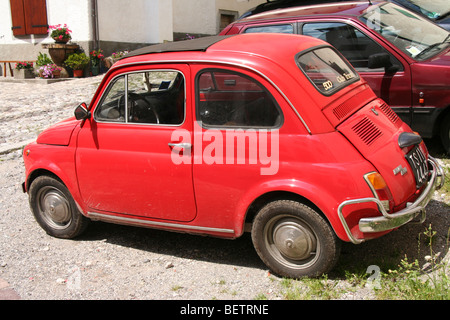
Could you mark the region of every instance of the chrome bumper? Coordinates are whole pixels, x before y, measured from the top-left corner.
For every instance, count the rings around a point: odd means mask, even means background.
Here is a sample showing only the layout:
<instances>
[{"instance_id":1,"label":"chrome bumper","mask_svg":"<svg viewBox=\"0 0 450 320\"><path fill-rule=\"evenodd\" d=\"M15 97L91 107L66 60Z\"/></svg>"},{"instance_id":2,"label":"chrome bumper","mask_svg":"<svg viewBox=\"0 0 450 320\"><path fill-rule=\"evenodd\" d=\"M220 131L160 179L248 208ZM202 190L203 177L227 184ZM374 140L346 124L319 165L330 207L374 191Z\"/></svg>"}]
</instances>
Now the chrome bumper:
<instances>
[{"instance_id":1,"label":"chrome bumper","mask_svg":"<svg viewBox=\"0 0 450 320\"><path fill-rule=\"evenodd\" d=\"M358 244L364 241L364 239L358 239L354 237L343 216L343 208L348 205L361 203L372 202L376 203L382 215L381 217L362 218L359 222L359 228L361 232L367 233L380 232L395 229L409 222L415 218L420 214L422 214L422 221L425 220L425 208L431 199L435 190L440 189L444 183L444 173L442 168L436 160L430 156L428 161L431 166L430 172L431 174L427 183L426 187L422 193L414 203L408 203L405 208L393 214L389 214L378 199L374 198L366 198L344 201L338 208L338 215L347 235L351 242Z\"/></svg>"}]
</instances>

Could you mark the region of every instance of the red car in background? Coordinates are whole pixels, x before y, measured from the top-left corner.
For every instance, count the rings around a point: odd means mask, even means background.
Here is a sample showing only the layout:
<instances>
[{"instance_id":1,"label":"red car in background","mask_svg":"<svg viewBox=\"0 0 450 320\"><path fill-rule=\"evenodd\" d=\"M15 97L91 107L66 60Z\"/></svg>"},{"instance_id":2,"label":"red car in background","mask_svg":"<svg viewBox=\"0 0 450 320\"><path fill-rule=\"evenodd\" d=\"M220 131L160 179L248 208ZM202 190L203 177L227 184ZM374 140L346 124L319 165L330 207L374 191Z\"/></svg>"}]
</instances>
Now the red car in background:
<instances>
[{"instance_id":1,"label":"red car in background","mask_svg":"<svg viewBox=\"0 0 450 320\"><path fill-rule=\"evenodd\" d=\"M338 49L369 84L376 94L381 98L415 131L425 138L439 137L446 152L450 154L450 35L448 31L439 27L426 18L393 3L380 1L354 1L302 6L273 10L250 16L231 24L220 33L223 35L266 32L273 33L288 33L312 36L326 41Z\"/></svg>"},{"instance_id":2,"label":"red car in background","mask_svg":"<svg viewBox=\"0 0 450 320\"><path fill-rule=\"evenodd\" d=\"M248 231L260 257L275 274L291 277L315 276L328 272L338 260L341 240L356 243L381 236L422 215L435 189L441 186L444 178L441 167L428 153L421 137L413 132L370 88L347 61L332 47L322 40L298 35L248 34L226 37L211 37L146 47L129 54L113 66L104 77L88 107L83 103L75 109L75 117L61 122L41 133L35 141L24 148L25 180L23 187L28 194L31 208L37 221L48 234L62 238L71 238L81 235L91 219L234 239Z\"/></svg>"}]
</instances>

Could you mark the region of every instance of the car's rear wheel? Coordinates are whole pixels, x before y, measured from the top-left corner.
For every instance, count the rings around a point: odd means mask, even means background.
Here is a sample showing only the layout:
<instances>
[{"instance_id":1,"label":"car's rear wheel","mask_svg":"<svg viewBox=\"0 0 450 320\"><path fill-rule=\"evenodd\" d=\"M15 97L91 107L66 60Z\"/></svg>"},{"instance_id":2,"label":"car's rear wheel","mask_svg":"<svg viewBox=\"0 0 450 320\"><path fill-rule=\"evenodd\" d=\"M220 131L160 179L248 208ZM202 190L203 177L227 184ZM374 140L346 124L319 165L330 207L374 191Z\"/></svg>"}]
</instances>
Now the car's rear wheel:
<instances>
[{"instance_id":1,"label":"car's rear wheel","mask_svg":"<svg viewBox=\"0 0 450 320\"><path fill-rule=\"evenodd\" d=\"M73 238L81 234L87 227L89 220L80 213L70 193L65 185L55 178L48 176L39 176L31 184L29 191L29 200L31 208L36 220L43 229L50 235L60 238Z\"/></svg>"},{"instance_id":2,"label":"car's rear wheel","mask_svg":"<svg viewBox=\"0 0 450 320\"><path fill-rule=\"evenodd\" d=\"M252 229L252 240L255 248L262 261L275 273L281 276L296 278L306 277L316 277L328 272L333 268L340 254L340 241L329 224L321 215L311 208L299 202L287 200L280 200L269 203L261 209L255 218Z\"/></svg>"}]
</instances>

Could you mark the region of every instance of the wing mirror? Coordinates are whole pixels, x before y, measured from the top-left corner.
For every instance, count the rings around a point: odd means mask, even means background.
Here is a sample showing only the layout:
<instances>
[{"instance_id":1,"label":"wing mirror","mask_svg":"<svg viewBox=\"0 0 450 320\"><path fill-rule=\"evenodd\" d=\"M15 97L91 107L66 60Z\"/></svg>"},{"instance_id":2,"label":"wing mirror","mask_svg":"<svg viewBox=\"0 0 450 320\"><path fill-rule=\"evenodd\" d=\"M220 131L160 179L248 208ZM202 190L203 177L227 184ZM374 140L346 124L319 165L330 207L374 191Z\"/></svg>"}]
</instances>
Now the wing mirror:
<instances>
[{"instance_id":1,"label":"wing mirror","mask_svg":"<svg viewBox=\"0 0 450 320\"><path fill-rule=\"evenodd\" d=\"M400 68L396 65L393 65L391 61L390 56L388 53L379 53L371 55L370 54L368 61L368 68L371 69L381 68L385 68L386 73L393 73L397 72Z\"/></svg>"},{"instance_id":2,"label":"wing mirror","mask_svg":"<svg viewBox=\"0 0 450 320\"><path fill-rule=\"evenodd\" d=\"M77 106L74 112L75 118L78 120L85 120L89 118L90 118L91 114L87 107L88 106L84 103L81 103L81 104Z\"/></svg>"}]
</instances>

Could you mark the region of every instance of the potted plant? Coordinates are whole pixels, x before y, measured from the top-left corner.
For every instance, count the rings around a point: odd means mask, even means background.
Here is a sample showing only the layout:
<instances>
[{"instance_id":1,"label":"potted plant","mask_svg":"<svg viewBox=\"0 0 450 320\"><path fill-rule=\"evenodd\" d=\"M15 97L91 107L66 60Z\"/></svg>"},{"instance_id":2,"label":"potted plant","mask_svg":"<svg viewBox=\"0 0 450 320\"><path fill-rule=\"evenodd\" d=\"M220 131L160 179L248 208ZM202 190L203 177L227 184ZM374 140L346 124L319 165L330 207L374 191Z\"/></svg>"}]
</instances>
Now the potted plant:
<instances>
[{"instance_id":1,"label":"potted plant","mask_svg":"<svg viewBox=\"0 0 450 320\"><path fill-rule=\"evenodd\" d=\"M34 78L34 73L33 62L23 61L21 62L16 63L15 67L14 78L17 79L21 79Z\"/></svg>"},{"instance_id":2,"label":"potted plant","mask_svg":"<svg viewBox=\"0 0 450 320\"><path fill-rule=\"evenodd\" d=\"M36 61L36 65L37 67L41 67L49 64L53 64L53 62L52 60L47 54L39 52L39 53L38 57Z\"/></svg>"},{"instance_id":3,"label":"potted plant","mask_svg":"<svg viewBox=\"0 0 450 320\"><path fill-rule=\"evenodd\" d=\"M103 50L99 49L97 50L95 50L90 53L90 59L92 67L92 75L95 76L99 74L100 72L100 65L103 59L104 59Z\"/></svg>"},{"instance_id":4,"label":"potted plant","mask_svg":"<svg viewBox=\"0 0 450 320\"><path fill-rule=\"evenodd\" d=\"M49 26L48 32L51 32L50 36L54 39L56 43L67 43L70 39L71 41L71 33L72 31L68 28L67 24L62 25L58 24L59 25L55 25Z\"/></svg>"},{"instance_id":5,"label":"potted plant","mask_svg":"<svg viewBox=\"0 0 450 320\"><path fill-rule=\"evenodd\" d=\"M85 53L81 52L82 53L76 53L69 55L67 59L65 60L64 64L73 70L74 74L74 77L82 77L84 68L88 65L89 61L89 57L87 57Z\"/></svg>"},{"instance_id":6,"label":"potted plant","mask_svg":"<svg viewBox=\"0 0 450 320\"><path fill-rule=\"evenodd\" d=\"M41 66L39 69L39 73L41 78L47 78L45 79L54 78L60 78L61 68L59 67L55 64L46 64L48 65Z\"/></svg>"},{"instance_id":7,"label":"potted plant","mask_svg":"<svg viewBox=\"0 0 450 320\"><path fill-rule=\"evenodd\" d=\"M112 53L113 64L114 63L116 62L130 52L126 50L124 51L120 51Z\"/></svg>"}]
</instances>

